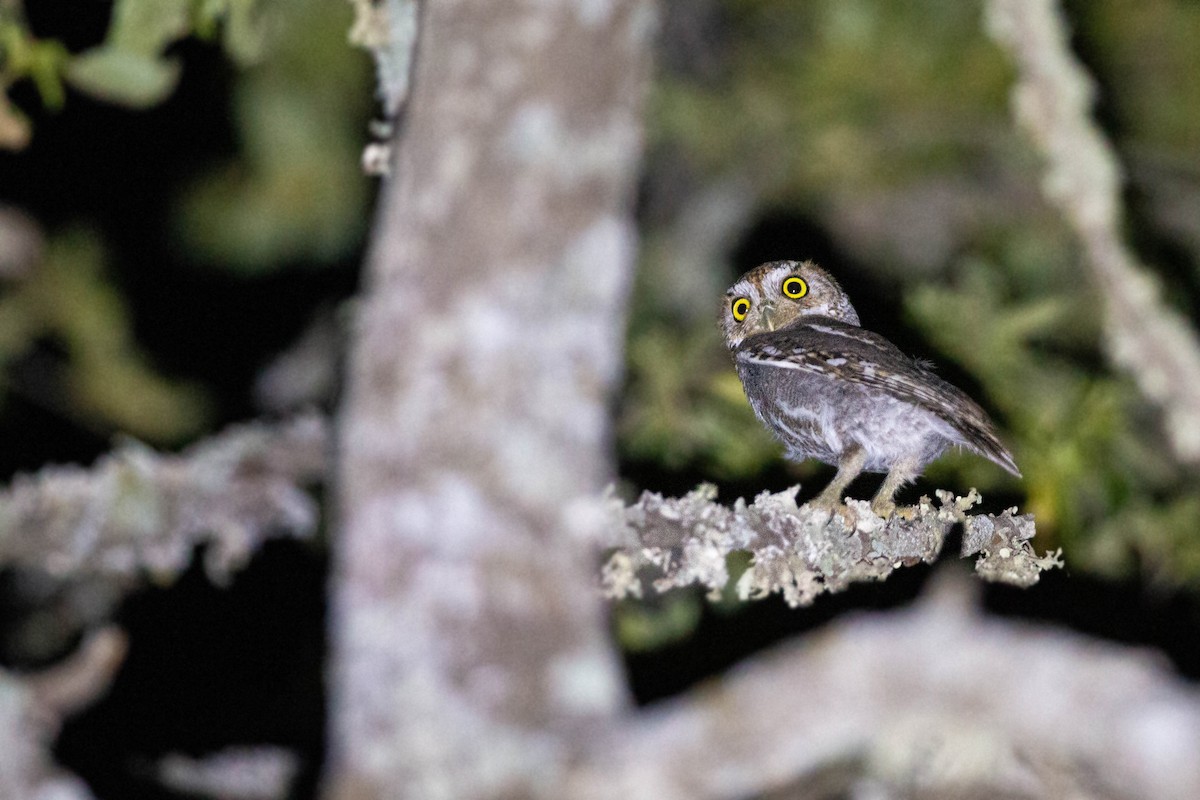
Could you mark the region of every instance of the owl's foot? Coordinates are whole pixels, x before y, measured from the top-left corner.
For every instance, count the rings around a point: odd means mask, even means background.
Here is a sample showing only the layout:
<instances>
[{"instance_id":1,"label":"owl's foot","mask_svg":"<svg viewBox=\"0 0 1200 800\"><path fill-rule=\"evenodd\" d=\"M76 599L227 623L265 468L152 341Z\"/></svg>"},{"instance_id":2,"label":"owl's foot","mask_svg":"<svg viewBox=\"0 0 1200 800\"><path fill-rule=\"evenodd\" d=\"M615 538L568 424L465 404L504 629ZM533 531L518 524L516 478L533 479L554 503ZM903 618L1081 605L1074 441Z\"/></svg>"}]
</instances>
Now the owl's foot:
<instances>
[{"instance_id":1,"label":"owl's foot","mask_svg":"<svg viewBox=\"0 0 1200 800\"><path fill-rule=\"evenodd\" d=\"M885 503L877 502L873 502L872 507L872 512L878 516L886 520L895 517L905 521L910 521L916 518L918 510L916 506L898 506L890 500Z\"/></svg>"},{"instance_id":2,"label":"owl's foot","mask_svg":"<svg viewBox=\"0 0 1200 800\"><path fill-rule=\"evenodd\" d=\"M853 527L857 518L856 513L842 502L842 495L848 486L861 472L865 459L865 453L861 447L852 446L843 453L839 461L838 470L834 478L818 496L808 504L812 507L828 511L831 515L836 512Z\"/></svg>"},{"instance_id":3,"label":"owl's foot","mask_svg":"<svg viewBox=\"0 0 1200 800\"><path fill-rule=\"evenodd\" d=\"M892 516L897 511L897 506L890 498L882 499L877 497L871 504L871 509L874 514L886 520Z\"/></svg>"},{"instance_id":4,"label":"owl's foot","mask_svg":"<svg viewBox=\"0 0 1200 800\"><path fill-rule=\"evenodd\" d=\"M834 509L842 519L843 522L848 530L853 531L858 527L858 512L852 507L844 503Z\"/></svg>"},{"instance_id":5,"label":"owl's foot","mask_svg":"<svg viewBox=\"0 0 1200 800\"><path fill-rule=\"evenodd\" d=\"M831 520L834 515L839 516L847 529L852 530L857 527L858 515L855 509L843 502L837 497L827 498L824 494L805 505L812 510L828 512Z\"/></svg>"},{"instance_id":6,"label":"owl's foot","mask_svg":"<svg viewBox=\"0 0 1200 800\"><path fill-rule=\"evenodd\" d=\"M897 507L893 499L899 488L919 474L919 466L915 459L907 458L899 461L892 466L872 501L871 507L873 512L884 519L888 519L896 512Z\"/></svg>"}]
</instances>

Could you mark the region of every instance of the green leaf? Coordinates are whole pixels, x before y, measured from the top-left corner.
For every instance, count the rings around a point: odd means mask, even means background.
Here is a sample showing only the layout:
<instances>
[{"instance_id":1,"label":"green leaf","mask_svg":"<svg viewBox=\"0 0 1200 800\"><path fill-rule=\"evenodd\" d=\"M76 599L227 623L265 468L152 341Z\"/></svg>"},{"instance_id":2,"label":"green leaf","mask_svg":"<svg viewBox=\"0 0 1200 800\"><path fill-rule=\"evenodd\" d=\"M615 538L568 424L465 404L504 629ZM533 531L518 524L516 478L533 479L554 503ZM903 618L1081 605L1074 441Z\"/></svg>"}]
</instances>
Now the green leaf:
<instances>
[{"instance_id":1,"label":"green leaf","mask_svg":"<svg viewBox=\"0 0 1200 800\"><path fill-rule=\"evenodd\" d=\"M104 46L117 50L157 56L172 42L189 34L191 27L191 0L117 0Z\"/></svg>"},{"instance_id":2,"label":"green leaf","mask_svg":"<svg viewBox=\"0 0 1200 800\"><path fill-rule=\"evenodd\" d=\"M68 70L68 81L80 91L107 101L137 108L144 108L162 101L172 92L178 81L180 66L176 59L161 56L171 43L189 34L191 27L191 0L119 0L114 8L111 23L104 43L81 54L72 62Z\"/></svg>"},{"instance_id":3,"label":"green leaf","mask_svg":"<svg viewBox=\"0 0 1200 800\"><path fill-rule=\"evenodd\" d=\"M626 600L617 605L615 611L616 638L624 649L630 652L649 652L685 640L693 633L700 619L702 610L702 598L695 592L681 591L648 598L643 601Z\"/></svg>"},{"instance_id":4,"label":"green leaf","mask_svg":"<svg viewBox=\"0 0 1200 800\"><path fill-rule=\"evenodd\" d=\"M70 54L62 44L56 41L39 41L33 43L28 54L28 73L37 88L43 103L48 108L54 110L60 109L65 101L65 91L63 83L63 74L69 62Z\"/></svg>"},{"instance_id":5,"label":"green leaf","mask_svg":"<svg viewBox=\"0 0 1200 800\"><path fill-rule=\"evenodd\" d=\"M67 75L71 85L82 92L104 100L136 108L144 108L162 101L172 92L179 79L180 66L177 60L145 55L129 51L101 47L84 53L71 63Z\"/></svg>"}]
</instances>

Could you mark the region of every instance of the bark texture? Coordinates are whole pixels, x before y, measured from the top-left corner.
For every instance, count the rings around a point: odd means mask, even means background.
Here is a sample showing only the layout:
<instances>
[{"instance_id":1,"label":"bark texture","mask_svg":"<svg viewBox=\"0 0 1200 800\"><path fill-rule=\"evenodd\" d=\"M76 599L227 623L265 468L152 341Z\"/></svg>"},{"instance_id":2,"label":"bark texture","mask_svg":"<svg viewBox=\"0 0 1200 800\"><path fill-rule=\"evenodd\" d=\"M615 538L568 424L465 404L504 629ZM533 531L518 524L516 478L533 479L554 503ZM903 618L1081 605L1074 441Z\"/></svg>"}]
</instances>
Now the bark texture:
<instances>
[{"instance_id":1,"label":"bark texture","mask_svg":"<svg viewBox=\"0 0 1200 800\"><path fill-rule=\"evenodd\" d=\"M624 308L636 243L629 213L640 145L640 109L653 30L652 8L640 0L466 0L423 5L413 79L369 264L340 429L342 453L333 596L332 756L327 796L339 798L556 797L578 734L627 704L599 596L584 589L595 574L583 543L599 538L605 521L601 489L612 478L608 404L619 374Z\"/></svg>"},{"instance_id":2,"label":"bark texture","mask_svg":"<svg viewBox=\"0 0 1200 800\"><path fill-rule=\"evenodd\" d=\"M742 663L721 680L648 710L638 718L597 738L586 766L576 773L568 796L574 800L681 800L877 798L884 800L1002 798L1009 800L1190 800L1200 795L1200 692L1177 677L1156 653L1116 645L1042 626L1016 623L977 613L966 577L947 570L923 602L900 612L844 617L815 633Z\"/></svg>"}]
</instances>

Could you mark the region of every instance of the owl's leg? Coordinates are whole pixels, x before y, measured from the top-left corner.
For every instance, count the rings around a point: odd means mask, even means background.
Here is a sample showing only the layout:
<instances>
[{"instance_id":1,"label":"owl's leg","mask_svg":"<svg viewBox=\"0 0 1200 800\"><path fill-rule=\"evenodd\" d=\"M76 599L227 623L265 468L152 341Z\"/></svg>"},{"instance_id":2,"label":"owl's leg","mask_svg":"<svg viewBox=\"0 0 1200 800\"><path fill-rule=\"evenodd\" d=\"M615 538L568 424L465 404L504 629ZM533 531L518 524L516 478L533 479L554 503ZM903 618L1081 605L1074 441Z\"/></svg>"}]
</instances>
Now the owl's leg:
<instances>
[{"instance_id":1,"label":"owl's leg","mask_svg":"<svg viewBox=\"0 0 1200 800\"><path fill-rule=\"evenodd\" d=\"M852 481L860 474L865 462L865 452L861 447L854 445L841 454L836 475L828 485L815 500L811 501L810 505L830 510L837 508L841 503L841 495Z\"/></svg>"},{"instance_id":2,"label":"owl's leg","mask_svg":"<svg viewBox=\"0 0 1200 800\"><path fill-rule=\"evenodd\" d=\"M914 458L905 458L896 462L889 471L872 501L872 511L879 516L886 518L890 517L896 508L893 498L897 491L906 483L917 477L920 473L920 465L918 460Z\"/></svg>"}]
</instances>

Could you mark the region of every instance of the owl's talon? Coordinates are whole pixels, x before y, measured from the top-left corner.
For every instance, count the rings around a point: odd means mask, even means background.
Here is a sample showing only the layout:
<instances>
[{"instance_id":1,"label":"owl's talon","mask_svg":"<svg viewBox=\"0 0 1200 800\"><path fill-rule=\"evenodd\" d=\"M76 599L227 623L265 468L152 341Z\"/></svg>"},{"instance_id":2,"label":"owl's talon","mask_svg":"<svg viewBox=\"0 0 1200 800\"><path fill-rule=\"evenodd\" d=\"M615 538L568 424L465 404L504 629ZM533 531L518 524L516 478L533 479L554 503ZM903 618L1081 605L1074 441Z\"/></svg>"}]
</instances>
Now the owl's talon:
<instances>
[{"instance_id":1,"label":"owl's talon","mask_svg":"<svg viewBox=\"0 0 1200 800\"><path fill-rule=\"evenodd\" d=\"M898 506L894 503L889 503L885 506L882 504L872 504L872 512L885 520L889 520L893 518L899 519L907 522L915 519L917 515L918 510L916 506Z\"/></svg>"},{"instance_id":2,"label":"owl's talon","mask_svg":"<svg viewBox=\"0 0 1200 800\"><path fill-rule=\"evenodd\" d=\"M890 501L877 501L871 504L871 509L874 514L886 520L890 518L897 510L895 503Z\"/></svg>"},{"instance_id":3,"label":"owl's talon","mask_svg":"<svg viewBox=\"0 0 1200 800\"><path fill-rule=\"evenodd\" d=\"M837 499L830 500L823 497L819 497L804 505L809 509L816 512L825 512L828 516L828 521L832 521L835 515L841 517L844 526L851 530L857 528L858 515L854 508Z\"/></svg>"}]
</instances>

